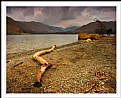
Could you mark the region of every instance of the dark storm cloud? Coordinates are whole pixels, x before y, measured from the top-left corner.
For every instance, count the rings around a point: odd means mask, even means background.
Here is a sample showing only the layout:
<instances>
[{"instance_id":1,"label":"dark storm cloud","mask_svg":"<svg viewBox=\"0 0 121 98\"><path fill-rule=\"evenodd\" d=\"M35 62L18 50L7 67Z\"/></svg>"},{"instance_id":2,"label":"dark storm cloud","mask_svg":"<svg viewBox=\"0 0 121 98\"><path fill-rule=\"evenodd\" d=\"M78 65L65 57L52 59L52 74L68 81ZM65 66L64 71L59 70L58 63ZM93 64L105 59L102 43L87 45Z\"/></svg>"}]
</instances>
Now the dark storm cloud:
<instances>
[{"instance_id":1,"label":"dark storm cloud","mask_svg":"<svg viewBox=\"0 0 121 98\"><path fill-rule=\"evenodd\" d=\"M55 21L55 24L57 21L68 20L73 19L81 13L81 11L80 7L45 7L47 8L44 7L42 8L41 9L43 16L48 17L46 18L51 19Z\"/></svg>"},{"instance_id":2,"label":"dark storm cloud","mask_svg":"<svg viewBox=\"0 0 121 98\"><path fill-rule=\"evenodd\" d=\"M85 24L89 22L94 20L96 18L103 20L115 20L116 8L114 7L96 7L97 6L93 7L86 6L84 7L75 6L71 7L69 6L61 7L57 6L43 7L34 7L28 6L26 7L7 7L7 16L9 16L14 19L20 21L34 21L43 23L51 25L63 26L63 27L75 25L80 25Z\"/></svg>"},{"instance_id":3,"label":"dark storm cloud","mask_svg":"<svg viewBox=\"0 0 121 98\"><path fill-rule=\"evenodd\" d=\"M23 12L23 16L26 16L24 17L32 15L33 17L34 13L34 9L30 8L26 8L28 9Z\"/></svg>"},{"instance_id":4,"label":"dark storm cloud","mask_svg":"<svg viewBox=\"0 0 121 98\"><path fill-rule=\"evenodd\" d=\"M106 6L108 7L94 7L95 10L102 11L116 11L116 7L111 6L113 7L109 6ZM93 7L92 6L92 8L93 8Z\"/></svg>"},{"instance_id":5,"label":"dark storm cloud","mask_svg":"<svg viewBox=\"0 0 121 98\"><path fill-rule=\"evenodd\" d=\"M9 7L7 7L6 10L7 14L11 14L12 13L12 9Z\"/></svg>"},{"instance_id":6,"label":"dark storm cloud","mask_svg":"<svg viewBox=\"0 0 121 98\"><path fill-rule=\"evenodd\" d=\"M34 8L30 7L7 7L7 13L8 15L16 12L23 12L23 16L35 15L34 14Z\"/></svg>"}]
</instances>

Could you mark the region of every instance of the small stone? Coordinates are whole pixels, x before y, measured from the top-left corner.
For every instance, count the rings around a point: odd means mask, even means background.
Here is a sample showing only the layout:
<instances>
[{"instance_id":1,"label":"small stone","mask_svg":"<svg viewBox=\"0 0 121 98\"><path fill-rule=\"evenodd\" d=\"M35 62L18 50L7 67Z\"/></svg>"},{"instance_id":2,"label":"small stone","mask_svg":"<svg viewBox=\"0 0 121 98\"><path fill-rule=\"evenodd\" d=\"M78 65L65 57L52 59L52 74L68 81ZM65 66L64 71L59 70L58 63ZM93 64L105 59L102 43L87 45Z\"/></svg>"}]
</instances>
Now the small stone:
<instances>
[{"instance_id":1,"label":"small stone","mask_svg":"<svg viewBox=\"0 0 121 98\"><path fill-rule=\"evenodd\" d=\"M106 80L108 78L106 76L102 76L101 75L100 80Z\"/></svg>"},{"instance_id":2,"label":"small stone","mask_svg":"<svg viewBox=\"0 0 121 98\"><path fill-rule=\"evenodd\" d=\"M104 85L104 82L101 82L102 85Z\"/></svg>"}]
</instances>

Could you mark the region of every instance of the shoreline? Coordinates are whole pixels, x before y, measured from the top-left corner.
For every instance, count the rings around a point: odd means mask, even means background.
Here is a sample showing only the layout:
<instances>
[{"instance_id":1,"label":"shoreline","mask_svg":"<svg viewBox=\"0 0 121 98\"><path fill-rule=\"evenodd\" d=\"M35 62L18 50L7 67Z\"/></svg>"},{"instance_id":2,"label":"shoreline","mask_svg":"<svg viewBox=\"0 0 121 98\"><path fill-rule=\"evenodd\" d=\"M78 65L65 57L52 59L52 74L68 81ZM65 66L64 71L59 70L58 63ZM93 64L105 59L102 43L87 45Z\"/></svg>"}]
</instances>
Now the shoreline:
<instances>
[{"instance_id":1,"label":"shoreline","mask_svg":"<svg viewBox=\"0 0 121 98\"><path fill-rule=\"evenodd\" d=\"M66 94L72 93L77 94L82 93L93 93L91 94L98 93L105 93L107 94L112 93L116 94L116 42L116 38L114 37L104 37L98 40L91 40L93 41L86 43L84 40L80 40L77 42L60 46L57 47L53 52L45 54L45 55L41 56L52 63L52 67L47 70L43 75L42 80L42 86L38 88L32 86L35 81L36 76L37 72L40 68L41 64L40 64L32 59L32 55L39 50L39 51L42 49L30 50L32 51L27 51L20 53L11 54L7 54L7 60L6 65L7 63L6 74L6 83L7 90L6 88L6 93L38 93L42 94L55 93L68 93ZM46 48L47 49L50 47Z\"/></svg>"},{"instance_id":2,"label":"shoreline","mask_svg":"<svg viewBox=\"0 0 121 98\"><path fill-rule=\"evenodd\" d=\"M33 55L35 52L48 49L52 47L46 47L48 48L43 48L31 50L26 50L22 52L10 53L6 53L7 55L7 59L15 58L17 56L15 55L20 56ZM58 49L70 46L79 44L80 43L79 39L77 42L75 42L63 45L55 47L57 48L55 49ZM84 41L83 39L82 41Z\"/></svg>"}]
</instances>

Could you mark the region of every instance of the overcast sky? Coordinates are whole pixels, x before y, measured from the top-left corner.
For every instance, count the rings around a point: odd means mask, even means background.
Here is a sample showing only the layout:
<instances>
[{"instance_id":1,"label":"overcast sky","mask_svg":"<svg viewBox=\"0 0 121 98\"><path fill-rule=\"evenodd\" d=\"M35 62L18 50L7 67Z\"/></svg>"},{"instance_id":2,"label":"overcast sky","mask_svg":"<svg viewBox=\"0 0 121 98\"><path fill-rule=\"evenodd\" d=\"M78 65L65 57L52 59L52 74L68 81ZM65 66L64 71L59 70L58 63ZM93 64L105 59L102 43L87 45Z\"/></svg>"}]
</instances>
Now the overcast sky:
<instances>
[{"instance_id":1,"label":"overcast sky","mask_svg":"<svg viewBox=\"0 0 121 98\"><path fill-rule=\"evenodd\" d=\"M86 24L90 22L92 22L96 19L103 21L115 21L116 19L116 7L99 7L100 6L95 7L91 7L87 6L83 7L76 6L70 7L72 6L64 7L58 7L60 6L54 7L40 7L34 6L36 7L7 7L7 15L15 20L20 21L31 21L40 22L49 25L57 26L62 27L77 26L81 26Z\"/></svg>"}]
</instances>

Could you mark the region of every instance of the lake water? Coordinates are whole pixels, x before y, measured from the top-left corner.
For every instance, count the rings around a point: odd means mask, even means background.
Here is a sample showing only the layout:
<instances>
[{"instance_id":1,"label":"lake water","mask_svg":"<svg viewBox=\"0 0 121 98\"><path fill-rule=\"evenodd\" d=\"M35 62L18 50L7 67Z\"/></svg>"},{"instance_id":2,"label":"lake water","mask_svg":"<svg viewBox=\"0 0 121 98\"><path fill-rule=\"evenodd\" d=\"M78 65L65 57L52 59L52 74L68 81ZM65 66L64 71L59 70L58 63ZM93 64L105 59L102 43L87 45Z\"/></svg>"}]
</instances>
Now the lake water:
<instances>
[{"instance_id":1,"label":"lake water","mask_svg":"<svg viewBox=\"0 0 121 98\"><path fill-rule=\"evenodd\" d=\"M6 37L6 41L7 53L24 52L22 51L29 50L38 49L50 47L54 45L60 46L63 45L75 42L79 41L78 40L78 34L41 34L39 35L7 35Z\"/></svg>"}]
</instances>

